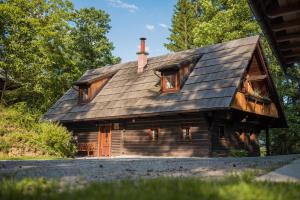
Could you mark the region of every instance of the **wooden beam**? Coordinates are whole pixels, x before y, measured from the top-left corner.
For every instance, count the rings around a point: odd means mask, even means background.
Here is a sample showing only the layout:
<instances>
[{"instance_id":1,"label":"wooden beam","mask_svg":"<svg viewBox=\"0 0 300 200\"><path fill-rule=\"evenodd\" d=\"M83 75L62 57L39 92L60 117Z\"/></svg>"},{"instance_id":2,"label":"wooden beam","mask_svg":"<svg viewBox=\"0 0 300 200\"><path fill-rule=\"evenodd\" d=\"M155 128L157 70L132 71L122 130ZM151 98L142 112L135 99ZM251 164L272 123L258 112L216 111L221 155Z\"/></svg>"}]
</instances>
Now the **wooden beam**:
<instances>
[{"instance_id":1,"label":"wooden beam","mask_svg":"<svg viewBox=\"0 0 300 200\"><path fill-rule=\"evenodd\" d=\"M283 54L283 57L287 58L296 57L300 57L300 52L291 52L289 53Z\"/></svg>"},{"instance_id":2,"label":"wooden beam","mask_svg":"<svg viewBox=\"0 0 300 200\"><path fill-rule=\"evenodd\" d=\"M271 29L274 31L278 31L285 30L293 28L297 28L300 27L300 18L297 18L297 19L290 21L284 21L279 23L273 24L271 24Z\"/></svg>"},{"instance_id":3,"label":"wooden beam","mask_svg":"<svg viewBox=\"0 0 300 200\"><path fill-rule=\"evenodd\" d=\"M286 7L281 7L270 9L270 10L266 12L266 15L270 18L274 18L282 16L290 15L292 14L299 13L300 11L300 4L298 3L294 5L284 6Z\"/></svg>"},{"instance_id":4,"label":"wooden beam","mask_svg":"<svg viewBox=\"0 0 300 200\"><path fill-rule=\"evenodd\" d=\"M292 64L298 62L300 62L300 57L292 57L294 58L289 58L285 59L286 64Z\"/></svg>"},{"instance_id":5,"label":"wooden beam","mask_svg":"<svg viewBox=\"0 0 300 200\"><path fill-rule=\"evenodd\" d=\"M296 39L300 39L300 33L292 33L294 34L289 34L281 36L277 36L276 39L277 42L282 42L291 40Z\"/></svg>"},{"instance_id":6,"label":"wooden beam","mask_svg":"<svg viewBox=\"0 0 300 200\"><path fill-rule=\"evenodd\" d=\"M280 45L279 48L281 51L285 51L289 50L300 49L300 42L293 42L292 44L284 45Z\"/></svg>"},{"instance_id":7,"label":"wooden beam","mask_svg":"<svg viewBox=\"0 0 300 200\"><path fill-rule=\"evenodd\" d=\"M265 135L266 139L265 137L266 141L266 155L269 156L270 156L270 143L269 134L269 130L268 126L265 130Z\"/></svg>"},{"instance_id":8,"label":"wooden beam","mask_svg":"<svg viewBox=\"0 0 300 200\"><path fill-rule=\"evenodd\" d=\"M267 78L267 75L254 75L250 76L246 79L249 81L256 81L263 80Z\"/></svg>"}]
</instances>

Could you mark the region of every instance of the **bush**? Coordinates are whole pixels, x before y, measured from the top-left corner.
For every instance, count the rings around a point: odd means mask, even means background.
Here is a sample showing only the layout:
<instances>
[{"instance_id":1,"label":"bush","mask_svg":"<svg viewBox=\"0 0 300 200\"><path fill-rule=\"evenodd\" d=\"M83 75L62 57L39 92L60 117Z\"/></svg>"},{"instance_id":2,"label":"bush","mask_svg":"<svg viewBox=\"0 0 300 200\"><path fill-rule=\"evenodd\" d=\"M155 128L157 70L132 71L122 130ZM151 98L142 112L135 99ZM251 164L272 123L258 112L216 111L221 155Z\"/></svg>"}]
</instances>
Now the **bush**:
<instances>
[{"instance_id":1,"label":"bush","mask_svg":"<svg viewBox=\"0 0 300 200\"><path fill-rule=\"evenodd\" d=\"M36 128L36 130L39 134L39 140L43 146L47 147L47 152L51 153L51 155L59 156L63 157L68 156L66 157L74 156L74 155L76 151L76 147L73 142L73 138L71 134L67 131L67 129L63 127L58 124L56 124L48 122L44 122L39 124Z\"/></svg>"},{"instance_id":2,"label":"bush","mask_svg":"<svg viewBox=\"0 0 300 200\"><path fill-rule=\"evenodd\" d=\"M10 144L7 142L5 138L1 137L0 138L0 152L2 152L6 154L8 153L10 148Z\"/></svg>"},{"instance_id":3,"label":"bush","mask_svg":"<svg viewBox=\"0 0 300 200\"><path fill-rule=\"evenodd\" d=\"M238 149L233 149L233 148L229 150L229 156L236 157L244 157L248 156L248 152L246 150Z\"/></svg>"},{"instance_id":4,"label":"bush","mask_svg":"<svg viewBox=\"0 0 300 200\"><path fill-rule=\"evenodd\" d=\"M39 122L38 115L37 114L28 112L24 104L18 104L14 106L6 108L0 105L0 113L1 117L0 128L0 152L5 153L11 154L13 156L21 156L28 155L32 156L36 155L39 156L41 155L61 157L67 157L74 156L76 149L75 145L74 145L72 136L67 130L67 129L58 124L53 123L49 122Z\"/></svg>"}]
</instances>

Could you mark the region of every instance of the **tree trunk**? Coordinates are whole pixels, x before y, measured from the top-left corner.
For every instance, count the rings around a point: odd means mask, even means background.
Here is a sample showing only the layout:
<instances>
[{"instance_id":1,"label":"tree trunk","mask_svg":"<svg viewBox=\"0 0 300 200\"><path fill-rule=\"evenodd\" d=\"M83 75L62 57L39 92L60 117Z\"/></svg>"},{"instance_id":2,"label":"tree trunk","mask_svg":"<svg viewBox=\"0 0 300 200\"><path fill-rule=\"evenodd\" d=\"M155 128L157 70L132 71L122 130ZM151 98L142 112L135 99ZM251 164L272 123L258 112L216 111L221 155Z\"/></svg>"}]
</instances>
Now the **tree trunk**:
<instances>
[{"instance_id":1,"label":"tree trunk","mask_svg":"<svg viewBox=\"0 0 300 200\"><path fill-rule=\"evenodd\" d=\"M269 133L269 129L267 126L265 130L266 144L266 155L269 156L270 156L270 144Z\"/></svg>"},{"instance_id":2,"label":"tree trunk","mask_svg":"<svg viewBox=\"0 0 300 200\"><path fill-rule=\"evenodd\" d=\"M1 93L0 101L4 103L5 105L4 97L7 85L8 81L8 73L5 69L4 73L5 71L5 78L3 87Z\"/></svg>"},{"instance_id":3,"label":"tree trunk","mask_svg":"<svg viewBox=\"0 0 300 200\"><path fill-rule=\"evenodd\" d=\"M184 32L185 36L184 40L185 38L185 50L187 50L189 45L188 44L188 35L187 31L188 33L187 28L187 20L185 16L185 20L184 27L185 31Z\"/></svg>"}]
</instances>

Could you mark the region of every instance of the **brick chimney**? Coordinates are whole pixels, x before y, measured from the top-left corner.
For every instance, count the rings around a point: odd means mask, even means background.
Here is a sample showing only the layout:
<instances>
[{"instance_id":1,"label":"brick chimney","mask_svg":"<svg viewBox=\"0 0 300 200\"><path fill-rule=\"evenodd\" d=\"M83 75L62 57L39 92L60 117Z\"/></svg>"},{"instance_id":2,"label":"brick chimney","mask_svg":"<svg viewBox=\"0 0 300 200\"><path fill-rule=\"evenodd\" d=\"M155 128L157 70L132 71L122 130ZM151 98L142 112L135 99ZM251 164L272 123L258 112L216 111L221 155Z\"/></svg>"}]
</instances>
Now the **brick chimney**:
<instances>
[{"instance_id":1,"label":"brick chimney","mask_svg":"<svg viewBox=\"0 0 300 200\"><path fill-rule=\"evenodd\" d=\"M147 64L147 57L148 53L145 50L145 42L146 38L140 38L140 52L137 53L138 57L138 71L136 72L141 73L144 71L144 70Z\"/></svg>"}]
</instances>

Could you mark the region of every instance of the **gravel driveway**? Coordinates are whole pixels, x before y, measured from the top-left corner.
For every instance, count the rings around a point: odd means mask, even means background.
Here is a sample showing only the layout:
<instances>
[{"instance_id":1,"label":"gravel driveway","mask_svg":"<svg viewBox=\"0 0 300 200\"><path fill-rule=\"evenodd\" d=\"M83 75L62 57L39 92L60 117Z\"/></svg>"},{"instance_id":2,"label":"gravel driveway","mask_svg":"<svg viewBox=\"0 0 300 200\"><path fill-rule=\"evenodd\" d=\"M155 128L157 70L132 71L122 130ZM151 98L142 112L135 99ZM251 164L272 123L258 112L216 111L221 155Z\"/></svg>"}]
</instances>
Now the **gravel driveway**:
<instances>
[{"instance_id":1,"label":"gravel driveway","mask_svg":"<svg viewBox=\"0 0 300 200\"><path fill-rule=\"evenodd\" d=\"M275 166L279 166L290 162L300 156L300 155L287 155L285 156L255 157L231 158L232 157L223 158L172 158L150 157L138 157L95 159L52 160L34 161L0 161L0 179L9 176L13 176L17 178L32 177L58 178L64 180L82 179L88 181L97 181L118 179L129 178L134 179L142 177L145 178L150 178L160 176L170 176L174 177L183 176L196 176L201 177L222 176L231 174L233 172L240 172L249 169L259 169L264 170L269 169Z\"/></svg>"}]
</instances>

